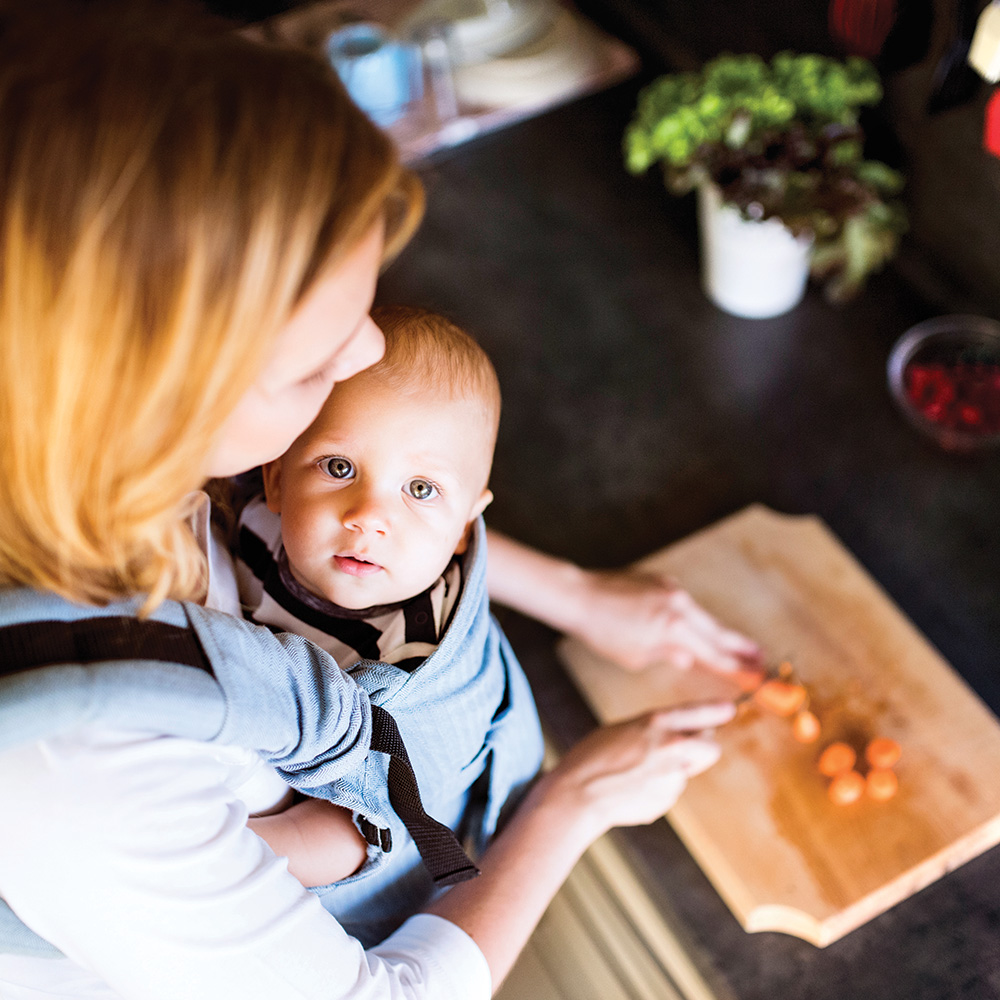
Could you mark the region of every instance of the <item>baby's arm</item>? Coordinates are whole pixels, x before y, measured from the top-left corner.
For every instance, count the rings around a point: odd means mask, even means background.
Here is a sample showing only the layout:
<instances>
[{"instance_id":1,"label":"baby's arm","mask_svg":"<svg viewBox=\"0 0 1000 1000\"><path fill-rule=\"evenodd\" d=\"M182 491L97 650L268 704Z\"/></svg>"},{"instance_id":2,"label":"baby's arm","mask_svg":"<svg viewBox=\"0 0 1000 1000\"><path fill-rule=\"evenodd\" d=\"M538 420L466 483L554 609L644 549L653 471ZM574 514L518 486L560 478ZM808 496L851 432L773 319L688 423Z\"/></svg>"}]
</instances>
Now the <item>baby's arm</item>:
<instances>
[{"instance_id":1,"label":"baby's arm","mask_svg":"<svg viewBox=\"0 0 1000 1000\"><path fill-rule=\"evenodd\" d=\"M247 826L270 846L276 855L288 858L288 871L307 887L326 885L354 874L367 858L367 845L353 821L349 810L319 799L306 799L277 814L250 818Z\"/></svg>"}]
</instances>

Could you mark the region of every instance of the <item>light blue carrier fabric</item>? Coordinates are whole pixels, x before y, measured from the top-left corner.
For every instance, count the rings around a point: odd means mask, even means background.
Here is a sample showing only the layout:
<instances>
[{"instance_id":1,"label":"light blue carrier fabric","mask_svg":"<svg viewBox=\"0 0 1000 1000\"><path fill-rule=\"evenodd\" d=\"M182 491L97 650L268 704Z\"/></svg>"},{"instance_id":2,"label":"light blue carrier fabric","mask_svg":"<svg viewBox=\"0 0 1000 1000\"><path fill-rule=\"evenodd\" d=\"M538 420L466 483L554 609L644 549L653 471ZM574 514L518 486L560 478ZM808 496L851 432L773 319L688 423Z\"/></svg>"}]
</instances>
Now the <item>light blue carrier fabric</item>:
<instances>
[{"instance_id":1,"label":"light blue carrier fabric","mask_svg":"<svg viewBox=\"0 0 1000 1000\"><path fill-rule=\"evenodd\" d=\"M305 794L343 804L392 834L391 851L372 846L362 870L343 882L315 889L326 907L368 945L382 938L430 897L433 887L408 832L388 803L388 755L370 751L372 701L394 716L415 771L425 811L481 847L494 831L505 802L516 797L538 770L542 749L540 729L528 682L489 610L485 574L485 532L480 523L467 556L467 580L439 649L410 674L384 663L362 661L349 678L326 652L298 635L279 633L188 602L164 602L150 618L194 630L216 676L195 668L154 661L123 661L47 666L0 677L0 749L52 736L84 723L163 734L252 749L270 763L287 783ZM79 606L49 594L19 589L0 591L0 625L137 615L141 601L128 601L99 608ZM58 951L23 925L0 898L0 951L55 956Z\"/></svg>"},{"instance_id":2,"label":"light blue carrier fabric","mask_svg":"<svg viewBox=\"0 0 1000 1000\"><path fill-rule=\"evenodd\" d=\"M151 616L151 620L193 630L214 672L214 676L199 668L148 660L115 661L47 666L0 676L0 749L56 735L82 724L169 735L255 750L270 763L288 784L316 797L331 799L333 784L349 773L363 771L371 740L371 708L366 693L338 670L330 656L303 638L289 634L279 635L226 614L192 604L165 601ZM26 589L0 590L0 627L23 623L137 616L141 601L127 601L98 608L77 605L52 595ZM26 928L0 899L0 950L32 955L58 955L57 950Z\"/></svg>"},{"instance_id":3,"label":"light blue carrier fabric","mask_svg":"<svg viewBox=\"0 0 1000 1000\"><path fill-rule=\"evenodd\" d=\"M411 672L386 663L361 660L350 668L350 674L367 692L373 704L381 706L395 719L414 769L425 811L457 833L474 854L481 851L495 831L504 806L515 802L539 769L543 750L540 726L530 686L505 636L490 613L486 581L486 532L480 518L464 558L462 591L437 649ZM371 864L349 879L313 890L349 933L368 945L378 942L427 902L435 889L405 826L387 805L384 755L372 754L361 773L353 772L334 782L330 790L337 801L378 826L390 829L393 847L379 867Z\"/></svg>"}]
</instances>

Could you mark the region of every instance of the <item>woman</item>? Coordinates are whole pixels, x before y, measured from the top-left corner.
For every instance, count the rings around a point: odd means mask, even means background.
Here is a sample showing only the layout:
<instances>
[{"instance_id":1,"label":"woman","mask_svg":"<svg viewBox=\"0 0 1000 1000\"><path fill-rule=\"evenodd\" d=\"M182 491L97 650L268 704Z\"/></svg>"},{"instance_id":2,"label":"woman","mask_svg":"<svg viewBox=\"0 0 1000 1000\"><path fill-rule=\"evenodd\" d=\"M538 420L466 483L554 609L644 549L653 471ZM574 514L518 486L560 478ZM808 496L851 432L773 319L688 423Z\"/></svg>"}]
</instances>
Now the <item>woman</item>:
<instances>
[{"instance_id":1,"label":"woman","mask_svg":"<svg viewBox=\"0 0 1000 1000\"><path fill-rule=\"evenodd\" d=\"M51 8L45 20L7 17L0 29L0 505L0 689L0 994L7 997L241 998L320 997L485 997L502 978L562 878L589 843L614 824L650 821L671 806L690 775L712 764L719 751L702 732L731 718L730 704L663 712L594 734L542 779L481 863L482 877L455 888L369 953L352 941L246 826L247 812L274 790L241 787L248 763L263 755L289 783L327 781L368 752L372 713L364 696L310 646L201 607L205 563L188 523L194 492L208 477L233 475L279 455L313 417L332 385L378 359L382 335L368 317L379 267L409 236L421 206L419 186L326 70L301 54L264 48L157 7L131 4ZM732 654L733 639L683 608L665 631L694 627L719 666ZM511 544L505 558L517 570L540 558L539 600L564 566ZM626 585L675 600L665 588L613 581L591 587L581 604ZM567 618L565 599L554 598L548 619ZM163 644L152 651L134 637L153 635ZM88 651L92 625L104 638ZM52 638L69 634L70 655Z\"/></svg>"}]
</instances>

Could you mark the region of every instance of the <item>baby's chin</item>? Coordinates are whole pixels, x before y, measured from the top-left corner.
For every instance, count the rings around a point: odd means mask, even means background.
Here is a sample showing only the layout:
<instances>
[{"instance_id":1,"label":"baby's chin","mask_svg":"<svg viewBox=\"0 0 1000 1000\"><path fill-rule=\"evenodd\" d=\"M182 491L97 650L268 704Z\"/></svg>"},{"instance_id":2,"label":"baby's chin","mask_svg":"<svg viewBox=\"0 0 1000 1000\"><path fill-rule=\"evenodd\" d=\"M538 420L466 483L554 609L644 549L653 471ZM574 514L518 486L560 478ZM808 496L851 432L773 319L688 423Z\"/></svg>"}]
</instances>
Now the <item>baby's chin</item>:
<instances>
[{"instance_id":1,"label":"baby's chin","mask_svg":"<svg viewBox=\"0 0 1000 1000\"><path fill-rule=\"evenodd\" d=\"M386 567L372 574L359 575L329 567L321 574L315 574L311 580L304 579L292 566L292 574L309 590L331 603L347 610L356 611L379 607L397 605L413 599L430 588L441 578L451 561L453 555L449 554L444 560L444 564L433 575L423 574L416 580L411 573L404 583L397 583Z\"/></svg>"},{"instance_id":2,"label":"baby's chin","mask_svg":"<svg viewBox=\"0 0 1000 1000\"><path fill-rule=\"evenodd\" d=\"M327 595L327 599L333 604L350 611L362 611L369 608L375 608L396 605L409 600L408 596L396 596L392 594L384 595L373 595L367 599L361 598L355 595L339 598Z\"/></svg>"},{"instance_id":3,"label":"baby's chin","mask_svg":"<svg viewBox=\"0 0 1000 1000\"><path fill-rule=\"evenodd\" d=\"M345 609L355 611L371 608L401 604L414 598L425 591L439 578L440 574L424 584L412 585L404 589L387 586L329 586L322 595L329 602Z\"/></svg>"},{"instance_id":4,"label":"baby's chin","mask_svg":"<svg viewBox=\"0 0 1000 1000\"><path fill-rule=\"evenodd\" d=\"M400 588L391 586L391 582L384 578L385 570L377 574L380 580L371 578L361 579L338 572L308 575L291 566L292 576L310 593L338 607L352 611L358 611L373 607L396 604L416 595L402 592Z\"/></svg>"}]
</instances>

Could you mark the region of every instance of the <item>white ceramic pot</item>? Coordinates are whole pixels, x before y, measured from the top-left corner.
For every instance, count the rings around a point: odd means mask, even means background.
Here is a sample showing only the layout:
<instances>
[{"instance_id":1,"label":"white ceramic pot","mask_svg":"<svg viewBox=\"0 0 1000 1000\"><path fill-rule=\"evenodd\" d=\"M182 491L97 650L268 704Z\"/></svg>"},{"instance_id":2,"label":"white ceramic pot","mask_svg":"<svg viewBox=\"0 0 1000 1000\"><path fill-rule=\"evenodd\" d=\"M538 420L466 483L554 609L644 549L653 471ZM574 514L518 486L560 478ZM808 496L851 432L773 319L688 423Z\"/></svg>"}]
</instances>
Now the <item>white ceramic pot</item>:
<instances>
[{"instance_id":1,"label":"white ceramic pot","mask_svg":"<svg viewBox=\"0 0 1000 1000\"><path fill-rule=\"evenodd\" d=\"M705 184L698 188L698 205L702 252L702 278L704 290L715 305L727 312L744 318L762 318L780 315L790 310L801 301L807 285L812 237L795 237L777 218L761 222L745 220L734 206L722 203L719 191L715 185Z\"/></svg>"}]
</instances>

